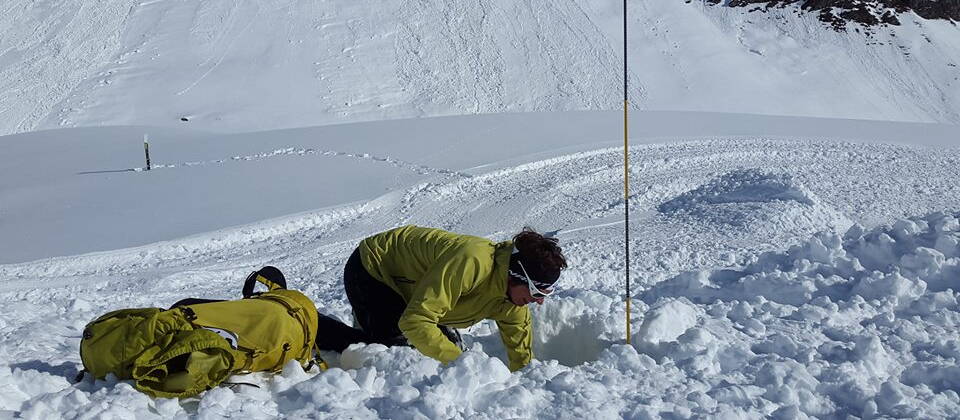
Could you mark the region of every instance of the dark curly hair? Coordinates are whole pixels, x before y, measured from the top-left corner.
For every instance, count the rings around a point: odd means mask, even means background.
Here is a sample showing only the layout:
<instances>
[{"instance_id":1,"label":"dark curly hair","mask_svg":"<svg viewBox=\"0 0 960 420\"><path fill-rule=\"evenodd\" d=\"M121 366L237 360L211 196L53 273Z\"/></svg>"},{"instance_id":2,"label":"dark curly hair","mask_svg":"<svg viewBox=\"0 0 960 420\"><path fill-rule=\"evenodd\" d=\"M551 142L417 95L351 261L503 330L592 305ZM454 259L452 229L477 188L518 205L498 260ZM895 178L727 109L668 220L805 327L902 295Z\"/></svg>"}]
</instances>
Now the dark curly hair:
<instances>
[{"instance_id":1,"label":"dark curly hair","mask_svg":"<svg viewBox=\"0 0 960 420\"><path fill-rule=\"evenodd\" d=\"M537 263L533 270L537 273L529 273L534 277L551 283L557 279L561 271L567 267L567 261L556 238L546 237L526 226L522 231L513 237L513 243L522 260ZM531 266L526 268L531 271Z\"/></svg>"}]
</instances>

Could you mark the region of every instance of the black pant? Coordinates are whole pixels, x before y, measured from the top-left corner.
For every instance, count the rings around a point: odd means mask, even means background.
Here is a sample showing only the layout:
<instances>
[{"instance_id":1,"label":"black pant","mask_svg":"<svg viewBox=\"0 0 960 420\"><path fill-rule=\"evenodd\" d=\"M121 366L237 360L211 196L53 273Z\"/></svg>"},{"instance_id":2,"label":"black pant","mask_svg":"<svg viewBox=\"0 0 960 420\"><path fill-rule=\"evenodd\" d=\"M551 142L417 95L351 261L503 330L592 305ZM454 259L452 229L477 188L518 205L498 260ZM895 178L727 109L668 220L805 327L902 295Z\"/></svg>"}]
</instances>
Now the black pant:
<instances>
[{"instance_id":1,"label":"black pant","mask_svg":"<svg viewBox=\"0 0 960 420\"><path fill-rule=\"evenodd\" d=\"M320 314L318 326L317 343L319 349L341 352L353 343L378 343L390 346L408 344L397 324L401 315L406 307L406 303L402 297L389 287L370 275L362 265L359 249L356 249L347 261L344 271L344 286L347 297L353 309L353 315L360 328L353 328L334 318Z\"/></svg>"}]
</instances>

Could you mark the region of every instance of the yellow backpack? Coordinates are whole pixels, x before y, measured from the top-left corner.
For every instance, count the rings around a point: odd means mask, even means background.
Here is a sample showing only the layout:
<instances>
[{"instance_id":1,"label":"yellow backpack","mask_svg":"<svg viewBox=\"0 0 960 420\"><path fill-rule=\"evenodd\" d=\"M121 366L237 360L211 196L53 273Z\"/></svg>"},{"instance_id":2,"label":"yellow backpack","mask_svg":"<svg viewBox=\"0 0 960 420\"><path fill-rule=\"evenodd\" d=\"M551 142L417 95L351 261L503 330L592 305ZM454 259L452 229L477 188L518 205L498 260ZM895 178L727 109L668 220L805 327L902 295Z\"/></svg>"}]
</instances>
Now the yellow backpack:
<instances>
[{"instance_id":1,"label":"yellow backpack","mask_svg":"<svg viewBox=\"0 0 960 420\"><path fill-rule=\"evenodd\" d=\"M110 372L120 379L133 379L137 389L156 397L190 397L218 385L231 375L261 371L279 371L289 360L297 360L307 370L316 362L325 370L325 365L316 355L315 347L318 319L316 307L309 298L299 292L286 289L285 279L278 269L268 266L250 274L243 286L244 299L229 301L185 299L166 310L158 308L127 309L110 312L94 320L85 327L80 346L80 354L85 370L101 380ZM261 293L253 292L256 282L266 285L269 291Z\"/></svg>"}]
</instances>

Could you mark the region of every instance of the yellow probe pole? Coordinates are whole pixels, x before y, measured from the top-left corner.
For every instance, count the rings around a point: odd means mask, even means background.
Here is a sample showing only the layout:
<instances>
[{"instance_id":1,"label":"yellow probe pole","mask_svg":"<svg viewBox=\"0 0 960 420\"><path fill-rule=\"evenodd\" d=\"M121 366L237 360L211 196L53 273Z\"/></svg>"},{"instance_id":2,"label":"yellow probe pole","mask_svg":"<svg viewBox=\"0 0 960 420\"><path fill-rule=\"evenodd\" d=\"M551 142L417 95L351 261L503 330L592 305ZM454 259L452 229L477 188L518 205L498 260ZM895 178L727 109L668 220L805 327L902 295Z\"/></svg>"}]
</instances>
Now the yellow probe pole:
<instances>
[{"instance_id":1,"label":"yellow probe pole","mask_svg":"<svg viewBox=\"0 0 960 420\"><path fill-rule=\"evenodd\" d=\"M629 103L628 99L627 58L627 0L623 0L623 89L624 99L623 106L624 156L624 194L625 216L625 273L626 279L625 283L626 293L626 344L631 345L631 304L630 281L629 222L629 165L628 142L628 107Z\"/></svg>"}]
</instances>

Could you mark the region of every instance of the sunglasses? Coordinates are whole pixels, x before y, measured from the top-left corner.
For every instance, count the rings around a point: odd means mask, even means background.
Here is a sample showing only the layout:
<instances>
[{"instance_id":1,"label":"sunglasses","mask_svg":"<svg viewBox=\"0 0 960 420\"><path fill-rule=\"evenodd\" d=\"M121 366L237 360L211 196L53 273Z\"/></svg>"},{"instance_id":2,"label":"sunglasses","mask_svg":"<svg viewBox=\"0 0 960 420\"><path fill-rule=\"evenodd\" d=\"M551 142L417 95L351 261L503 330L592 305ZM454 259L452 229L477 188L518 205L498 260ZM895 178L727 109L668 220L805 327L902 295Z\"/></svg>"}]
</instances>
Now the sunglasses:
<instances>
[{"instance_id":1,"label":"sunglasses","mask_svg":"<svg viewBox=\"0 0 960 420\"><path fill-rule=\"evenodd\" d=\"M536 286L532 279L527 273L521 261L517 261L523 273L522 275L514 272L508 269L508 273L512 276L519 279L525 280L532 296L535 298L544 298L549 295L555 290L551 289L542 289Z\"/></svg>"}]
</instances>

